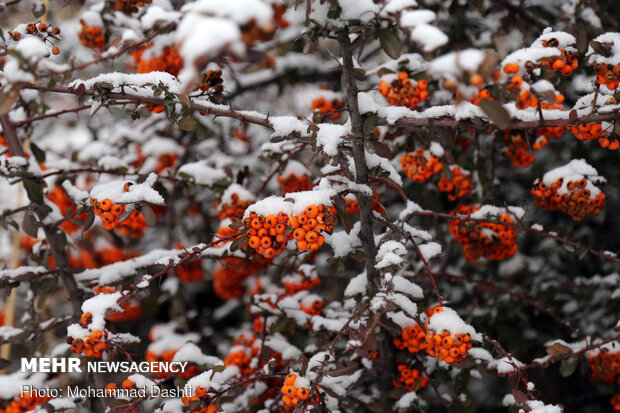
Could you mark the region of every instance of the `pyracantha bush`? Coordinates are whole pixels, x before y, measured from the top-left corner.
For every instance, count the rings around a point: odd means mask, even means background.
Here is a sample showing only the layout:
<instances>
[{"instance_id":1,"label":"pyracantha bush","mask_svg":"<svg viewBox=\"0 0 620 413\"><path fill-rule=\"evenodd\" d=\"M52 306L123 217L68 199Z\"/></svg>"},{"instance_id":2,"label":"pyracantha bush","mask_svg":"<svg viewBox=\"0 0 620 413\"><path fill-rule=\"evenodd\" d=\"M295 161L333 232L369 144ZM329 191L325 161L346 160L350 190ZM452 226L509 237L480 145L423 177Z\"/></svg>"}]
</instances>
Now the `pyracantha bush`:
<instances>
[{"instance_id":1,"label":"pyracantha bush","mask_svg":"<svg viewBox=\"0 0 620 413\"><path fill-rule=\"evenodd\" d=\"M69 2L11 0L0 4L0 318L0 412L52 411L185 412L526 412L539 413L620 411L620 257L619 172L620 46L617 2L576 1L252 0L129 0ZM106 366L116 362L184 365L182 369L83 373L22 370L21 360L35 357L71 358ZM101 390L85 397L67 397L71 387ZM43 388L65 391L64 396L34 392Z\"/></svg>"}]
</instances>

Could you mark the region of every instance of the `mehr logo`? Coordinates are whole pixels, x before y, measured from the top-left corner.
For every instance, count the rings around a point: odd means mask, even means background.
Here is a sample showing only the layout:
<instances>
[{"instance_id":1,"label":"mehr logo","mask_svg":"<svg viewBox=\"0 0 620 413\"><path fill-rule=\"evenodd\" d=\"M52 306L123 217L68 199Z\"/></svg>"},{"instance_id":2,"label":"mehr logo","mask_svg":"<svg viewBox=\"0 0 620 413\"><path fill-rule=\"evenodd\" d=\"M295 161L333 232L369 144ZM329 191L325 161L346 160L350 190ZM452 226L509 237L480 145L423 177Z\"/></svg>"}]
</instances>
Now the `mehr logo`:
<instances>
[{"instance_id":1,"label":"mehr logo","mask_svg":"<svg viewBox=\"0 0 620 413\"><path fill-rule=\"evenodd\" d=\"M35 373L39 372L44 373L55 373L62 372L60 373L73 372L82 372L80 365L80 359L76 358L60 358L43 357L39 358L21 358L21 372L31 372Z\"/></svg>"}]
</instances>

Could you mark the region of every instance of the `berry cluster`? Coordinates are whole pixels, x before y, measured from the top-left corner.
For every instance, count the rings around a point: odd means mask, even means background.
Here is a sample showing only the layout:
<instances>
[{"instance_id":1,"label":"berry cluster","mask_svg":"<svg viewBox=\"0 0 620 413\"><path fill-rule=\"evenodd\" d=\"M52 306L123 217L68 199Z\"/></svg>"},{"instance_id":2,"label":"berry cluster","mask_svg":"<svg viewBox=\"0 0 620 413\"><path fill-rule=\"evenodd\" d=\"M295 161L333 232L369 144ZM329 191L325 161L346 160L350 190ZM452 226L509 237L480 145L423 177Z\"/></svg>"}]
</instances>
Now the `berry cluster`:
<instances>
[{"instance_id":1,"label":"berry cluster","mask_svg":"<svg viewBox=\"0 0 620 413\"><path fill-rule=\"evenodd\" d=\"M64 218L72 215L77 211L77 205L72 202L64 190L60 187L56 186L47 194L47 198L58 207ZM78 230L81 227L70 219L66 219L60 226L66 234L71 234ZM87 218L88 213L83 213L74 217L83 221Z\"/></svg>"},{"instance_id":2,"label":"berry cluster","mask_svg":"<svg viewBox=\"0 0 620 413\"><path fill-rule=\"evenodd\" d=\"M283 279L286 294L291 296L301 291L309 290L317 286L321 283L320 279L314 271L308 276L304 274L287 275Z\"/></svg>"},{"instance_id":3,"label":"berry cluster","mask_svg":"<svg viewBox=\"0 0 620 413\"><path fill-rule=\"evenodd\" d=\"M449 364L460 362L466 357L467 353L472 346L471 341L471 337L468 333L462 334L452 334L447 330L437 333L428 329L427 324L422 328L417 324L404 330L400 337L396 337L393 341L396 347L402 350L406 349L411 353L416 353L422 351ZM429 308L426 312L429 321L435 314L441 313L444 309L440 306Z\"/></svg>"},{"instance_id":4,"label":"berry cluster","mask_svg":"<svg viewBox=\"0 0 620 413\"><path fill-rule=\"evenodd\" d=\"M339 99L328 100L323 97L320 97L315 99L312 103L312 111L320 113L323 118L331 120L335 120L339 119L343 115L339 112L344 106L344 102Z\"/></svg>"},{"instance_id":5,"label":"berry cluster","mask_svg":"<svg viewBox=\"0 0 620 413\"><path fill-rule=\"evenodd\" d=\"M413 392L419 389L425 388L428 384L429 379L424 375L419 370L414 368L412 369L408 368L406 364L398 364L397 368L398 372L397 379L393 380L393 384L395 388L404 387L408 392Z\"/></svg>"},{"instance_id":6,"label":"berry cluster","mask_svg":"<svg viewBox=\"0 0 620 413\"><path fill-rule=\"evenodd\" d=\"M330 207L327 207L322 204L317 205L311 205L307 207L303 213L298 216L292 215L289 220L289 224L293 231L293 237L297 242L297 246L300 250L315 251L325 243L325 237L320 233L325 232L330 233L336 224L337 220L336 216Z\"/></svg>"},{"instance_id":7,"label":"berry cluster","mask_svg":"<svg viewBox=\"0 0 620 413\"><path fill-rule=\"evenodd\" d=\"M426 332L420 325L416 324L402 331L401 337L394 338L393 342L396 347L401 350L405 350L405 349L411 353L415 353L426 350Z\"/></svg>"},{"instance_id":8,"label":"berry cluster","mask_svg":"<svg viewBox=\"0 0 620 413\"><path fill-rule=\"evenodd\" d=\"M513 166L526 167L533 163L535 159L534 155L528 152L529 145L525 137L510 130L505 132L505 139L508 143L508 148L503 154L510 159Z\"/></svg>"},{"instance_id":9,"label":"berry cluster","mask_svg":"<svg viewBox=\"0 0 620 413\"><path fill-rule=\"evenodd\" d=\"M256 342L256 338L252 335L248 336L242 335L235 340L229 352L224 361L226 367L233 365L237 366L242 376L247 376L255 372L256 366L253 366L252 360L257 357L261 347Z\"/></svg>"},{"instance_id":10,"label":"berry cluster","mask_svg":"<svg viewBox=\"0 0 620 413\"><path fill-rule=\"evenodd\" d=\"M453 201L470 193L475 187L473 180L472 174L468 172L468 171L457 166L450 166L450 168L452 179L448 178L445 173L441 178L438 184L438 187L441 192L446 192L449 199Z\"/></svg>"},{"instance_id":11,"label":"berry cluster","mask_svg":"<svg viewBox=\"0 0 620 413\"><path fill-rule=\"evenodd\" d=\"M578 55L576 52L568 51L564 48L560 48L561 56L559 57L550 57L541 59L540 64L545 68L554 70L561 73L565 76L570 76L578 66ZM543 47L548 47L559 48L559 41L555 38L549 38L551 39L541 40Z\"/></svg>"},{"instance_id":12,"label":"berry cluster","mask_svg":"<svg viewBox=\"0 0 620 413\"><path fill-rule=\"evenodd\" d=\"M81 44L88 48L95 49L103 49L106 40L102 27L87 26L84 20L80 20L81 25L81 29L78 35Z\"/></svg>"},{"instance_id":13,"label":"berry cluster","mask_svg":"<svg viewBox=\"0 0 620 413\"><path fill-rule=\"evenodd\" d=\"M123 221L119 220L126 210L126 205L120 204L114 204L109 198L99 202L96 198L91 198L90 203L94 208L94 213L101 218L103 227L108 230L115 229L124 235L133 238L141 238L147 225L141 213L135 208Z\"/></svg>"},{"instance_id":14,"label":"berry cluster","mask_svg":"<svg viewBox=\"0 0 620 413\"><path fill-rule=\"evenodd\" d=\"M60 28L41 22L37 23L31 23L27 25L25 30L25 34L33 35L44 39L44 40L53 44L50 38L58 39L57 37L60 33ZM22 33L18 31L7 31L12 41L18 41L22 39ZM52 55L57 55L60 53L60 49L55 46L51 48Z\"/></svg>"},{"instance_id":15,"label":"berry cluster","mask_svg":"<svg viewBox=\"0 0 620 413\"><path fill-rule=\"evenodd\" d=\"M197 386L194 392L194 396L182 396L181 400L183 404L188 406L191 404L189 411L193 413L215 413L218 411L216 406L210 403L210 398L207 394L207 389L203 386ZM193 406L197 404L199 406Z\"/></svg>"},{"instance_id":16,"label":"berry cluster","mask_svg":"<svg viewBox=\"0 0 620 413\"><path fill-rule=\"evenodd\" d=\"M168 363L172 362L174 357L178 350L178 349L163 351L160 355L149 349L148 348L145 353L145 360L148 362L161 362ZM193 365L191 365L182 372L176 373L174 377L186 380L200 373L197 367ZM151 373L154 377L162 379L166 379L170 377L172 373L164 371L159 372L153 372Z\"/></svg>"},{"instance_id":17,"label":"berry cluster","mask_svg":"<svg viewBox=\"0 0 620 413\"><path fill-rule=\"evenodd\" d=\"M229 300L242 297L245 292L245 281L252 275L260 271L265 265L257 261L234 257L222 258L220 265L213 270L213 290L218 297L223 300Z\"/></svg>"},{"instance_id":18,"label":"berry cluster","mask_svg":"<svg viewBox=\"0 0 620 413\"><path fill-rule=\"evenodd\" d=\"M126 301L119 304L123 311L121 312L114 311L110 314L106 315L106 319L114 322L129 321L139 319L142 315L142 310L139 304L132 300L130 301ZM112 294L117 291L114 287L108 286L94 286L93 291L97 294Z\"/></svg>"},{"instance_id":19,"label":"berry cluster","mask_svg":"<svg viewBox=\"0 0 620 413\"><path fill-rule=\"evenodd\" d=\"M452 336L449 330L444 330L439 334L431 331L427 336L427 345L426 352L430 355L449 364L455 363L463 361L472 345L471 342L471 338L469 334L456 334Z\"/></svg>"},{"instance_id":20,"label":"berry cluster","mask_svg":"<svg viewBox=\"0 0 620 413\"><path fill-rule=\"evenodd\" d=\"M164 47L161 56L154 56L147 60L142 58L143 56L144 49L140 49L131 55L138 61L137 68L137 73L148 73L157 71L161 71L169 73L174 76L178 76L179 73L183 66L183 61L178 51L175 47Z\"/></svg>"},{"instance_id":21,"label":"berry cluster","mask_svg":"<svg viewBox=\"0 0 620 413\"><path fill-rule=\"evenodd\" d=\"M77 354L83 354L88 357L100 358L103 354L106 348L106 341L108 337L108 332L104 329L103 331L99 330L95 330L83 339L79 338L74 338L70 336L67 337L67 343L71 345L71 351ZM87 328L92 321L93 315L89 312L84 312L79 320L82 327Z\"/></svg>"},{"instance_id":22,"label":"berry cluster","mask_svg":"<svg viewBox=\"0 0 620 413\"><path fill-rule=\"evenodd\" d=\"M515 223L510 213L507 210L504 214L495 218L499 222L469 222L466 220L452 220L449 228L450 232L459 243L462 244L466 259L470 260L474 260L484 257L494 260L503 260L514 256L518 249L516 242L517 233L512 226L503 225L502 223ZM459 205L450 213L453 215L469 215L479 210L481 206L473 206Z\"/></svg>"},{"instance_id":23,"label":"berry cluster","mask_svg":"<svg viewBox=\"0 0 620 413\"><path fill-rule=\"evenodd\" d=\"M211 101L215 103L224 103L224 98L223 93L224 89L222 75L222 70L209 70L203 74L201 81L198 87L202 92L208 94Z\"/></svg>"},{"instance_id":24,"label":"berry cluster","mask_svg":"<svg viewBox=\"0 0 620 413\"><path fill-rule=\"evenodd\" d=\"M597 215L605 205L605 194L593 185L589 180L584 177L573 180L565 180L561 177L549 186L545 184L544 179L537 179L534 183L531 193L534 197L534 202L535 206L544 210L556 211L559 210L571 216L575 221L579 221L588 215Z\"/></svg>"},{"instance_id":25,"label":"berry cluster","mask_svg":"<svg viewBox=\"0 0 620 413\"><path fill-rule=\"evenodd\" d=\"M114 394L119 388L126 390L136 389L136 384L133 380L129 379L126 379L121 382L120 386L114 383L108 383L104 388L106 392L107 395L110 396Z\"/></svg>"},{"instance_id":26,"label":"berry cluster","mask_svg":"<svg viewBox=\"0 0 620 413\"><path fill-rule=\"evenodd\" d=\"M307 174L299 175L292 172L285 176L284 174L278 176L277 181L281 188L283 194L311 190L313 186L312 182L310 178Z\"/></svg>"},{"instance_id":27,"label":"berry cluster","mask_svg":"<svg viewBox=\"0 0 620 413\"><path fill-rule=\"evenodd\" d=\"M408 178L418 183L424 183L434 175L440 173L443 169L443 165L438 157L432 154L428 151L418 147L415 152L410 152L401 156L400 161L402 170L404 171Z\"/></svg>"},{"instance_id":28,"label":"berry cluster","mask_svg":"<svg viewBox=\"0 0 620 413\"><path fill-rule=\"evenodd\" d=\"M519 93L515 103L516 107L521 110L525 109L529 107L537 107L539 103L539 98L533 94L532 94L530 90L526 89L522 89Z\"/></svg>"},{"instance_id":29,"label":"berry cluster","mask_svg":"<svg viewBox=\"0 0 620 413\"><path fill-rule=\"evenodd\" d=\"M245 228L245 233L248 238L247 246L254 252L268 259L272 259L283 250L287 242L292 238L292 234L288 231L287 223L289 219L287 214L279 211L278 215L269 215L265 217L254 212L251 212L248 217L243 220L243 224Z\"/></svg>"},{"instance_id":30,"label":"berry cluster","mask_svg":"<svg viewBox=\"0 0 620 413\"><path fill-rule=\"evenodd\" d=\"M599 350L597 353L589 354L588 357L590 368L592 375L595 379L609 383L617 383L620 375L620 352L609 352L611 351L604 352Z\"/></svg>"},{"instance_id":31,"label":"berry cluster","mask_svg":"<svg viewBox=\"0 0 620 413\"><path fill-rule=\"evenodd\" d=\"M359 204L356 194L349 193L344 196L344 198L346 205L346 211L345 209L346 214L359 214L360 210L359 208ZM373 210L383 214L384 209L380 203L381 198L377 192L373 189L373 193L372 206Z\"/></svg>"},{"instance_id":32,"label":"berry cluster","mask_svg":"<svg viewBox=\"0 0 620 413\"><path fill-rule=\"evenodd\" d=\"M614 411L619 411L620 413L620 394L615 394L612 398L610 402Z\"/></svg>"},{"instance_id":33,"label":"berry cluster","mask_svg":"<svg viewBox=\"0 0 620 413\"><path fill-rule=\"evenodd\" d=\"M292 373L285 377L285 382L281 389L283 403L287 406L297 406L301 403L305 402L310 397L310 392L307 387L297 386L298 378L296 374Z\"/></svg>"},{"instance_id":34,"label":"berry cluster","mask_svg":"<svg viewBox=\"0 0 620 413\"><path fill-rule=\"evenodd\" d=\"M312 316L316 316L321 314L321 311L324 306L324 302L321 297L315 294L311 294L303 298L300 302L300 310Z\"/></svg>"},{"instance_id":35,"label":"berry cluster","mask_svg":"<svg viewBox=\"0 0 620 413\"><path fill-rule=\"evenodd\" d=\"M614 66L603 63L599 63L594 66L594 68L596 75L596 82L600 85L606 85L609 90L613 90L617 88L620 83L620 63Z\"/></svg>"},{"instance_id":36,"label":"berry cluster","mask_svg":"<svg viewBox=\"0 0 620 413\"><path fill-rule=\"evenodd\" d=\"M416 82L410 79L409 78L407 72L399 72L397 78L392 81L389 85L386 81L382 80L379 85L379 91L388 101L391 106L405 106L414 109L423 101L428 100L427 81L423 79Z\"/></svg>"},{"instance_id":37,"label":"berry cluster","mask_svg":"<svg viewBox=\"0 0 620 413\"><path fill-rule=\"evenodd\" d=\"M576 127L568 127L568 130L580 140L597 140L601 147L616 151L620 146L620 141L614 137L598 123L588 123L586 124L581 124Z\"/></svg>"},{"instance_id":38,"label":"berry cluster","mask_svg":"<svg viewBox=\"0 0 620 413\"><path fill-rule=\"evenodd\" d=\"M4 408L0 408L0 413L23 413L33 411L38 406L46 402L52 398L49 396L42 396L37 393L33 394L29 392L24 392L19 394L16 398L11 401L11 403Z\"/></svg>"},{"instance_id":39,"label":"berry cluster","mask_svg":"<svg viewBox=\"0 0 620 413\"><path fill-rule=\"evenodd\" d=\"M247 207L254 203L254 199L242 199L238 193L234 192L229 196L224 198L227 200L217 205L218 213L217 211L218 217L221 220L228 218L232 220L242 218Z\"/></svg>"},{"instance_id":40,"label":"berry cluster","mask_svg":"<svg viewBox=\"0 0 620 413\"><path fill-rule=\"evenodd\" d=\"M152 3L152 0L115 0L113 6L114 11L119 11L127 15L130 15L138 11L140 8Z\"/></svg>"}]
</instances>

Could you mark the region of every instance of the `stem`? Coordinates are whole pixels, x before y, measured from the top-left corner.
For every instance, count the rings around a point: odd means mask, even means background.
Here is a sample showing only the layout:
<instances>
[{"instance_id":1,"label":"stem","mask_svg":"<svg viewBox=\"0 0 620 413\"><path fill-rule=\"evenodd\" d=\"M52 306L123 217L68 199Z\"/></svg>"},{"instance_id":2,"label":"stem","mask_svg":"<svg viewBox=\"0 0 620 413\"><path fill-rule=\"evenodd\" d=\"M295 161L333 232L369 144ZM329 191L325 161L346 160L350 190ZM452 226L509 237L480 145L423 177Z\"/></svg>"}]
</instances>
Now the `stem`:
<instances>
[{"instance_id":1,"label":"stem","mask_svg":"<svg viewBox=\"0 0 620 413\"><path fill-rule=\"evenodd\" d=\"M353 73L354 69L351 44L347 32L343 31L338 37L343 57L342 83L347 97L347 107L350 118L353 140L352 148L355 171L355 183L364 185L368 184L368 171L365 154L362 121L358 103L358 88ZM368 259L366 263L366 274L368 281L369 296L374 296L379 278L379 274L374 264L377 251L374 238L373 226L372 203L371 197L364 193L357 191L356 196L359 204L361 229L360 238Z\"/></svg>"},{"instance_id":2,"label":"stem","mask_svg":"<svg viewBox=\"0 0 620 413\"><path fill-rule=\"evenodd\" d=\"M338 41L340 45L343 60L342 71L342 84L347 102L347 110L349 114L353 139L352 148L355 171L355 183L362 185L367 185L369 181L364 142L362 117L359 110L358 95L359 91L353 73L354 68L353 59L353 48L350 41L348 31L344 30L338 34ZM361 227L359 237L367 257L365 265L368 293L370 298L374 297L380 284L380 273L375 267L377 250L373 228L373 222L372 197L363 192L356 192L358 202ZM377 361L377 375L376 379L382 392L386 394L392 389L391 383L394 376L395 359L394 348L388 338L378 341L378 348L381 359ZM386 397L383 401L385 411L391 411L391 407ZM377 321L384 316L378 314Z\"/></svg>"}]
</instances>

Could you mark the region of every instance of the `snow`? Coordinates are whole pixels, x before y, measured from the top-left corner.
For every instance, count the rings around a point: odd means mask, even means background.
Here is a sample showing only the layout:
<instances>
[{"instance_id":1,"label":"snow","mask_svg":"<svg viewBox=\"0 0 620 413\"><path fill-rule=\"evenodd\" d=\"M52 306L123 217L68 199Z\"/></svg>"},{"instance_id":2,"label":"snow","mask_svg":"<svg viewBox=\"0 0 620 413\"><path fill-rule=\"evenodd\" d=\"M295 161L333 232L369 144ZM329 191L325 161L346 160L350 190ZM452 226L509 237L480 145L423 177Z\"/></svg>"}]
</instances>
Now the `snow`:
<instances>
[{"instance_id":1,"label":"snow","mask_svg":"<svg viewBox=\"0 0 620 413\"><path fill-rule=\"evenodd\" d=\"M417 7L418 3L414 0L389 0L382 8L379 14L380 17L387 17L391 14L396 14L406 9L413 7Z\"/></svg>"},{"instance_id":2,"label":"snow","mask_svg":"<svg viewBox=\"0 0 620 413\"><path fill-rule=\"evenodd\" d=\"M294 201L294 205L292 209L292 214L297 216L302 214L308 206L315 205L324 205L327 207L332 207L332 197L336 196L336 191L332 189L316 189L308 191L303 191L286 194L286 199L290 198Z\"/></svg>"},{"instance_id":3,"label":"snow","mask_svg":"<svg viewBox=\"0 0 620 413\"><path fill-rule=\"evenodd\" d=\"M597 170L591 166L583 159L573 159L567 164L549 171L545 173L542 179L544 184L548 187L561 178L563 178L563 184L558 190L559 194L569 193L568 187L568 183L578 181L584 178L587 179L586 189L590 190L590 199L594 198L600 193L600 189L595 186L589 179L594 179L598 181L602 181L602 178L598 176Z\"/></svg>"},{"instance_id":4,"label":"snow","mask_svg":"<svg viewBox=\"0 0 620 413\"><path fill-rule=\"evenodd\" d=\"M6 374L0 376L0 398L4 400L10 400L17 396L21 393L21 385L30 385L36 388L42 388L47 374L41 373L36 373L29 376L21 371L17 371L17 372Z\"/></svg>"},{"instance_id":5,"label":"snow","mask_svg":"<svg viewBox=\"0 0 620 413\"><path fill-rule=\"evenodd\" d=\"M411 215L417 212L423 211L423 209L416 203L414 201L408 200L406 207L400 212L399 216L399 220L403 220L407 219Z\"/></svg>"},{"instance_id":6,"label":"snow","mask_svg":"<svg viewBox=\"0 0 620 413\"><path fill-rule=\"evenodd\" d=\"M67 85L71 88L77 89L80 85L84 85L86 90L90 90L94 88L96 84L107 84L112 86L112 92L124 92L129 95L146 96L150 97L154 96L152 91L140 90L136 90L136 88L145 88L155 86L162 84L172 93L180 93L180 88L178 82L175 77L166 72L154 72L139 74L133 74L118 72L100 74L93 78L86 80L76 80ZM130 86L132 87L121 88L124 86Z\"/></svg>"},{"instance_id":7,"label":"snow","mask_svg":"<svg viewBox=\"0 0 620 413\"><path fill-rule=\"evenodd\" d=\"M152 28L157 25L164 23L177 21L181 18L181 13L175 11L171 11L165 10L157 5L152 5L146 9L146 13L140 18L143 28L148 30Z\"/></svg>"},{"instance_id":8,"label":"snow","mask_svg":"<svg viewBox=\"0 0 620 413\"><path fill-rule=\"evenodd\" d=\"M287 177L291 174L298 176L309 175L309 171L307 167L299 161L293 160L288 160L286 167L282 171L281 176Z\"/></svg>"},{"instance_id":9,"label":"snow","mask_svg":"<svg viewBox=\"0 0 620 413\"><path fill-rule=\"evenodd\" d=\"M87 269L74 275L77 281L85 281L98 280L98 284L103 285L107 285L116 283L128 277L135 275L136 271L140 268L151 266L155 261L164 258L178 257L178 254L185 254L184 250L170 250L156 249L135 258L111 264L95 269Z\"/></svg>"},{"instance_id":10,"label":"snow","mask_svg":"<svg viewBox=\"0 0 620 413\"><path fill-rule=\"evenodd\" d=\"M483 51L475 49L466 49L461 51L448 53L433 60L430 64L429 71L438 75L451 75L458 76L463 71L475 73L485 58L485 54Z\"/></svg>"},{"instance_id":11,"label":"snow","mask_svg":"<svg viewBox=\"0 0 620 413\"><path fill-rule=\"evenodd\" d=\"M365 272L359 274L350 280L344 292L344 297L352 297L358 294L366 295L367 289L367 276Z\"/></svg>"},{"instance_id":12,"label":"snow","mask_svg":"<svg viewBox=\"0 0 620 413\"><path fill-rule=\"evenodd\" d=\"M9 280L14 279L27 274L39 274L47 272L48 270L47 268L40 266L21 266L14 269L8 269L0 270L0 280Z\"/></svg>"},{"instance_id":13,"label":"snow","mask_svg":"<svg viewBox=\"0 0 620 413\"><path fill-rule=\"evenodd\" d=\"M273 131L272 137L285 137L297 133L303 136L307 134L309 124L301 120L294 116L277 116L269 118Z\"/></svg>"},{"instance_id":14,"label":"snow","mask_svg":"<svg viewBox=\"0 0 620 413\"><path fill-rule=\"evenodd\" d=\"M118 180L96 185L90 191L90 197L101 201L105 199L110 199L113 203L126 204L142 202L147 202L152 204L161 205L165 204L164 199L156 190L152 188L157 179L157 174L151 173L143 183L135 183L129 186L128 191L124 191L124 185L129 180Z\"/></svg>"},{"instance_id":15,"label":"snow","mask_svg":"<svg viewBox=\"0 0 620 413\"><path fill-rule=\"evenodd\" d=\"M540 80L536 82L531 86L531 87L533 91L539 94L543 94L550 91L555 93L555 88L552 83L546 80Z\"/></svg>"},{"instance_id":16,"label":"snow","mask_svg":"<svg viewBox=\"0 0 620 413\"><path fill-rule=\"evenodd\" d=\"M15 50L20 53L20 54L25 60L31 64L35 63L39 60L50 56L50 49L46 46L44 42L37 37L33 36L26 36L19 41L15 46Z\"/></svg>"},{"instance_id":17,"label":"snow","mask_svg":"<svg viewBox=\"0 0 620 413\"><path fill-rule=\"evenodd\" d=\"M562 413L564 409L557 405L546 405L544 402L536 400L529 400L524 403L528 406L527 412L532 413ZM526 409L520 409L519 412L526 412Z\"/></svg>"},{"instance_id":18,"label":"snow","mask_svg":"<svg viewBox=\"0 0 620 413\"><path fill-rule=\"evenodd\" d=\"M434 314L430 319L428 325L429 329L434 331L439 334L444 330L448 330L452 335L469 333L473 341L474 340L481 341L481 335L475 331L473 327L465 323L457 313L453 309L444 306L442 312Z\"/></svg>"},{"instance_id":19,"label":"snow","mask_svg":"<svg viewBox=\"0 0 620 413\"><path fill-rule=\"evenodd\" d=\"M156 339L148 346L147 350L159 355L167 351L172 351L179 350L191 342L200 342L200 335L196 333L179 334L168 328L170 325L164 325L164 330L161 330L158 335L154 337ZM189 351L194 348L185 349L185 353L181 354L180 358L191 358ZM200 357L201 353L198 353L198 357L204 362L204 357ZM178 360L181 361L194 361L192 360ZM161 334L164 332L165 330L165 334ZM213 359L207 359L211 361Z\"/></svg>"},{"instance_id":20,"label":"snow","mask_svg":"<svg viewBox=\"0 0 620 413\"><path fill-rule=\"evenodd\" d=\"M325 124L320 124L316 139L318 144L322 147L324 152L328 155L334 157L338 155L338 149L339 145L346 141L344 138L350 134L350 127L346 125L323 123Z\"/></svg>"},{"instance_id":21,"label":"snow","mask_svg":"<svg viewBox=\"0 0 620 413\"><path fill-rule=\"evenodd\" d=\"M401 243L397 241L391 240L386 242L385 242L379 247L376 258L377 263L375 264L375 268L379 269L383 269L392 266L397 266L405 262L404 257L407 253L406 247Z\"/></svg>"},{"instance_id":22,"label":"snow","mask_svg":"<svg viewBox=\"0 0 620 413\"><path fill-rule=\"evenodd\" d=\"M24 331L23 329L10 326L0 326L0 341L4 342L8 342L12 338L20 335L25 332Z\"/></svg>"},{"instance_id":23,"label":"snow","mask_svg":"<svg viewBox=\"0 0 620 413\"><path fill-rule=\"evenodd\" d=\"M234 183L227 187L222 196L221 201L224 204L232 204L232 195L236 193L240 201L255 201L255 195L242 186L238 184Z\"/></svg>"},{"instance_id":24,"label":"snow","mask_svg":"<svg viewBox=\"0 0 620 413\"><path fill-rule=\"evenodd\" d=\"M421 45L424 52L430 52L448 43L449 39L447 35L434 26L426 24L419 24L411 31L410 38L414 41Z\"/></svg>"},{"instance_id":25,"label":"snow","mask_svg":"<svg viewBox=\"0 0 620 413\"><path fill-rule=\"evenodd\" d=\"M141 150L144 156L152 156L157 157L166 154L181 154L183 150L182 146L172 139L165 138L159 137L150 137L146 142L141 148Z\"/></svg>"},{"instance_id":26,"label":"snow","mask_svg":"<svg viewBox=\"0 0 620 413\"><path fill-rule=\"evenodd\" d=\"M243 45L234 44L240 41L241 33L237 23L225 18L208 17L200 13L189 11L194 10L199 11L201 7L209 5L228 5L232 3L237 4L236 1L222 3L209 0L203 0L198 2L188 4L183 8L186 12L177 28L176 37L176 42L180 44L179 52L184 62L183 68L178 77L186 90L190 90L200 73L199 62L218 55L227 46L234 52L242 54L244 50ZM240 11L249 9L240 6Z\"/></svg>"},{"instance_id":27,"label":"snow","mask_svg":"<svg viewBox=\"0 0 620 413\"><path fill-rule=\"evenodd\" d=\"M339 19L346 20L359 20L363 23L367 22L377 15L381 8L381 4L377 4L372 0L337 0L342 10L342 12Z\"/></svg>"},{"instance_id":28,"label":"snow","mask_svg":"<svg viewBox=\"0 0 620 413\"><path fill-rule=\"evenodd\" d=\"M417 393L415 392L407 392L396 402L395 407L401 409L406 409L411 408L413 403L418 399Z\"/></svg>"},{"instance_id":29,"label":"snow","mask_svg":"<svg viewBox=\"0 0 620 413\"><path fill-rule=\"evenodd\" d=\"M442 146L438 143L434 141L432 142L431 142L429 150L431 154L435 156L440 157L444 156L444 150Z\"/></svg>"},{"instance_id":30,"label":"snow","mask_svg":"<svg viewBox=\"0 0 620 413\"><path fill-rule=\"evenodd\" d=\"M421 10L407 11L402 13L400 19L400 23L402 27L413 27L430 23L436 20L436 14L430 10L423 9Z\"/></svg>"},{"instance_id":31,"label":"snow","mask_svg":"<svg viewBox=\"0 0 620 413\"><path fill-rule=\"evenodd\" d=\"M219 0L201 0L186 4L180 9L184 13L195 13L222 18L231 19L241 26L253 20L260 26L266 26L270 24L273 17L273 9L263 1L259 0L227 0L223 2Z\"/></svg>"},{"instance_id":32,"label":"snow","mask_svg":"<svg viewBox=\"0 0 620 413\"><path fill-rule=\"evenodd\" d=\"M340 231L336 231L331 234L323 234L325 237L325 243L331 246L333 250L333 258L338 258L345 257L355 249L361 247L361 242L359 238L359 234L361 226L358 220L353 226L348 235L344 230Z\"/></svg>"},{"instance_id":33,"label":"snow","mask_svg":"<svg viewBox=\"0 0 620 413\"><path fill-rule=\"evenodd\" d=\"M600 63L615 65L620 64L620 33L614 32L609 32L598 36L593 40L601 43L609 48L610 56L606 57L596 53L590 45L586 54L587 58L587 64L592 65Z\"/></svg>"},{"instance_id":34,"label":"snow","mask_svg":"<svg viewBox=\"0 0 620 413\"><path fill-rule=\"evenodd\" d=\"M251 212L264 216L272 215L276 215L280 212L290 215L293 209L294 202L285 201L285 198L277 196L270 196L251 205L246 209L243 218L248 218Z\"/></svg>"},{"instance_id":35,"label":"snow","mask_svg":"<svg viewBox=\"0 0 620 413\"><path fill-rule=\"evenodd\" d=\"M423 244L418 247L422 256L427 262L433 258L441 254L442 249L441 245L435 242L428 242L430 243Z\"/></svg>"},{"instance_id":36,"label":"snow","mask_svg":"<svg viewBox=\"0 0 620 413\"><path fill-rule=\"evenodd\" d=\"M515 367L520 368L524 366L524 364L518 360L513 356L509 357L505 356L496 361L496 369L499 374L512 374L516 371Z\"/></svg>"},{"instance_id":37,"label":"snow","mask_svg":"<svg viewBox=\"0 0 620 413\"><path fill-rule=\"evenodd\" d=\"M177 173L181 178L183 175L190 176L196 184L208 186L212 186L216 183L228 179L228 177L224 171L220 168L214 168L208 165L206 160L199 160L201 161L186 163L179 168Z\"/></svg>"},{"instance_id":38,"label":"snow","mask_svg":"<svg viewBox=\"0 0 620 413\"><path fill-rule=\"evenodd\" d=\"M110 294L98 294L93 297L88 299L83 302L81 308L84 313L90 312L92 315L92 323L87 326L92 331L99 330L104 331L106 322L105 319L106 312L111 311L115 311L121 313L124 311L117 301L123 296L122 292L118 291Z\"/></svg>"}]
</instances>

